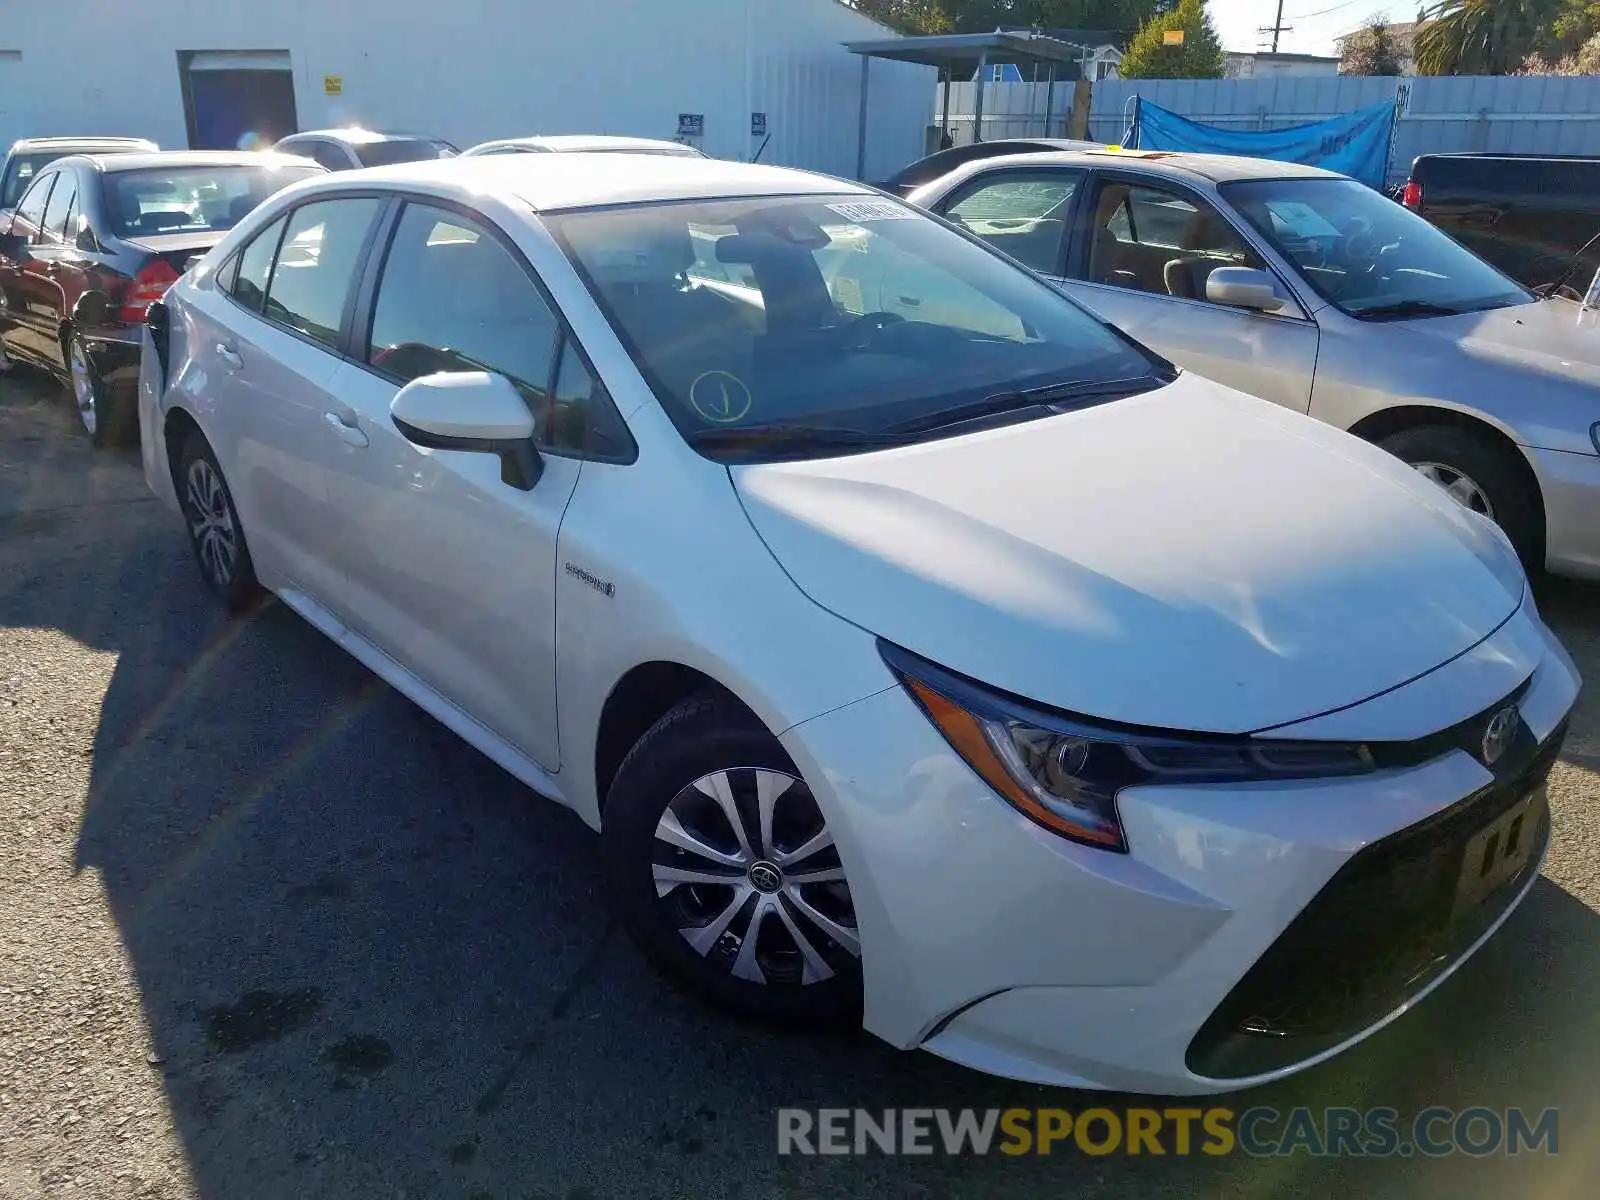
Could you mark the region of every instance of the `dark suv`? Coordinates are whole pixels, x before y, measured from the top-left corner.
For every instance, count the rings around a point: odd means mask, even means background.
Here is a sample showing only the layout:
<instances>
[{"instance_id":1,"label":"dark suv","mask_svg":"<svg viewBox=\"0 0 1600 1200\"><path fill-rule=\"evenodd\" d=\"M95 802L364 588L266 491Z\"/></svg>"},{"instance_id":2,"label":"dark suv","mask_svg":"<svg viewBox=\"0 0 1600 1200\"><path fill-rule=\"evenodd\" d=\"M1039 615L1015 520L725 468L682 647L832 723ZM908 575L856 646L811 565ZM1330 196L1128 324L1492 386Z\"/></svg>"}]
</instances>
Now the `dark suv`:
<instances>
[{"instance_id":1,"label":"dark suv","mask_svg":"<svg viewBox=\"0 0 1600 1200\"><path fill-rule=\"evenodd\" d=\"M17 203L37 173L50 163L64 156L80 154L110 154L130 152L154 152L159 150L157 143L139 138L115 137L73 136L23 139L13 143L0 170L0 230L10 220Z\"/></svg>"},{"instance_id":2,"label":"dark suv","mask_svg":"<svg viewBox=\"0 0 1600 1200\"><path fill-rule=\"evenodd\" d=\"M1466 247L1520 283L1532 288L1547 288L1559 282L1574 284L1580 294L1600 265L1600 158L1481 154L1430 154L1416 158L1400 196L1402 203L1452 235Z\"/></svg>"},{"instance_id":3,"label":"dark suv","mask_svg":"<svg viewBox=\"0 0 1600 1200\"><path fill-rule=\"evenodd\" d=\"M230 152L169 152L65 157L43 167L20 198L14 217L0 229L0 350L7 357L51 371L69 386L86 431L96 445L116 440L133 429L142 322L150 303L160 298L196 255L204 252L256 206L285 185L325 172L316 164L288 156Z\"/></svg>"}]
</instances>

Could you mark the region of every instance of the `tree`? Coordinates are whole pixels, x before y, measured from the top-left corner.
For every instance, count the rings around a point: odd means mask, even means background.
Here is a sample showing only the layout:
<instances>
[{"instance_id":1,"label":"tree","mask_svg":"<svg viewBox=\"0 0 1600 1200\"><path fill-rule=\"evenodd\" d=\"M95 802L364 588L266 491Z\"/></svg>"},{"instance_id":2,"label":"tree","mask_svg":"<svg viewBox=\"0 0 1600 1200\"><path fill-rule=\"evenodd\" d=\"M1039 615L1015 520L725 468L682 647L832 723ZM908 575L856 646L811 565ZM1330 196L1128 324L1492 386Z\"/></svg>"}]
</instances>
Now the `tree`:
<instances>
[{"instance_id":1,"label":"tree","mask_svg":"<svg viewBox=\"0 0 1600 1200\"><path fill-rule=\"evenodd\" d=\"M952 29L951 21L937 0L854 0L854 8L903 34L912 35L946 32Z\"/></svg>"},{"instance_id":2,"label":"tree","mask_svg":"<svg viewBox=\"0 0 1600 1200\"><path fill-rule=\"evenodd\" d=\"M1505 74L1517 70L1530 55L1543 54L1554 47L1556 36L1555 25L1569 5L1563 0L1440 0L1424 12L1426 23L1415 33L1414 44L1418 72L1428 75Z\"/></svg>"},{"instance_id":3,"label":"tree","mask_svg":"<svg viewBox=\"0 0 1600 1200\"><path fill-rule=\"evenodd\" d=\"M1119 75L1124 78L1221 78L1223 74L1224 56L1219 37L1202 0L1180 0L1176 7L1164 13L1157 13L1144 22L1134 37L1119 66ZM1182 44L1166 44L1165 33L1179 29L1184 34Z\"/></svg>"},{"instance_id":4,"label":"tree","mask_svg":"<svg viewBox=\"0 0 1600 1200\"><path fill-rule=\"evenodd\" d=\"M1400 76L1403 72L1403 66L1384 14L1376 14L1370 18L1365 26L1345 39L1343 43L1340 70L1341 74L1356 76Z\"/></svg>"},{"instance_id":5,"label":"tree","mask_svg":"<svg viewBox=\"0 0 1600 1200\"><path fill-rule=\"evenodd\" d=\"M1600 33L1596 33L1575 50L1558 58L1549 59L1537 54L1531 55L1515 73L1519 75L1545 75L1572 76L1600 74Z\"/></svg>"}]
</instances>

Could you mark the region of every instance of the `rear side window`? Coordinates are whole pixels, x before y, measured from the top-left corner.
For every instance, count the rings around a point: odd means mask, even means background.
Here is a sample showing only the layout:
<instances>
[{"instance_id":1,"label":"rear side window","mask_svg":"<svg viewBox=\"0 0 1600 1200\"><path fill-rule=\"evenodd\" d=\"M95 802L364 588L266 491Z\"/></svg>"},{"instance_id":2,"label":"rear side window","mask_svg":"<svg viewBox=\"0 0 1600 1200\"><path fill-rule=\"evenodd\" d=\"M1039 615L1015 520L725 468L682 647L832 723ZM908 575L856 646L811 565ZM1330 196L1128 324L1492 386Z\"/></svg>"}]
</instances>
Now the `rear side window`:
<instances>
[{"instance_id":1,"label":"rear side window","mask_svg":"<svg viewBox=\"0 0 1600 1200\"><path fill-rule=\"evenodd\" d=\"M329 347L337 345L344 310L354 284L361 252L381 201L370 196L308 203L292 211L267 288L267 297L263 312L267 318Z\"/></svg>"},{"instance_id":2,"label":"rear side window","mask_svg":"<svg viewBox=\"0 0 1600 1200\"><path fill-rule=\"evenodd\" d=\"M254 312L262 312L272 267L287 219L280 218L254 239L236 259L236 269L225 287L237 302Z\"/></svg>"},{"instance_id":3,"label":"rear side window","mask_svg":"<svg viewBox=\"0 0 1600 1200\"><path fill-rule=\"evenodd\" d=\"M966 190L945 212L983 240L1008 253L1036 271L1059 274L1059 260L1073 198L1083 173L1076 171L1050 171L992 177Z\"/></svg>"},{"instance_id":4,"label":"rear side window","mask_svg":"<svg viewBox=\"0 0 1600 1200\"><path fill-rule=\"evenodd\" d=\"M58 240L65 236L67 220L77 198L77 179L70 171L63 170L58 175L57 182L51 194L44 216L44 229L48 237Z\"/></svg>"}]
</instances>

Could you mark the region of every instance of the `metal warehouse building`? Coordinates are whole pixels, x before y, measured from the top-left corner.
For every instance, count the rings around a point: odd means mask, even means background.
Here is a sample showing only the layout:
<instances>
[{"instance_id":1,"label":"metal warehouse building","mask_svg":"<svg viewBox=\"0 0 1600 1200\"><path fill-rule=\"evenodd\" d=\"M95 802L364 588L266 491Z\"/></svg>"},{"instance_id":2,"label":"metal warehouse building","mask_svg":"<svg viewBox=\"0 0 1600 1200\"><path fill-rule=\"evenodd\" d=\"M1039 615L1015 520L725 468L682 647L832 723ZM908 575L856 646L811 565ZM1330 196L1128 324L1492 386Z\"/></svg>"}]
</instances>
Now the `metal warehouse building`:
<instances>
[{"instance_id":1,"label":"metal warehouse building","mask_svg":"<svg viewBox=\"0 0 1600 1200\"><path fill-rule=\"evenodd\" d=\"M270 141L296 130L355 124L441 136L461 146L492 138L539 133L613 133L687 140L714 156L749 160L765 144L760 160L855 176L861 125L862 64L841 43L891 36L882 26L836 0L269 0L254 3L172 0L132 8L106 0L50 0L9 6L0 30L0 149L16 137L88 133L146 136L172 148L236 147L253 133ZM881 178L920 154L934 78L931 68L876 60L871 68L865 139L866 177Z\"/></svg>"}]
</instances>

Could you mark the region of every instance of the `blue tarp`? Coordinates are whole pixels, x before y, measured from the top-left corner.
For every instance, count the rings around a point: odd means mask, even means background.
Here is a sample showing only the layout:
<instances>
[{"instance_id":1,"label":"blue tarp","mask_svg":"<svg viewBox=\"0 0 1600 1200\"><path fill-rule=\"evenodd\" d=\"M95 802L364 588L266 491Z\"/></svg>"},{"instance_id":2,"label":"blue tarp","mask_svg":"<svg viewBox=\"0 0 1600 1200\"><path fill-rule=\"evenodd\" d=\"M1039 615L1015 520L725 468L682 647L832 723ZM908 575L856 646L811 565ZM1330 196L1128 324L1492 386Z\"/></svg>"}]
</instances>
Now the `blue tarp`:
<instances>
[{"instance_id":1,"label":"blue tarp","mask_svg":"<svg viewBox=\"0 0 1600 1200\"><path fill-rule=\"evenodd\" d=\"M1388 101L1328 120L1274 130L1250 131L1220 129L1185 118L1139 97L1129 148L1229 154L1301 163L1340 172L1380 189L1384 184L1396 105Z\"/></svg>"}]
</instances>

